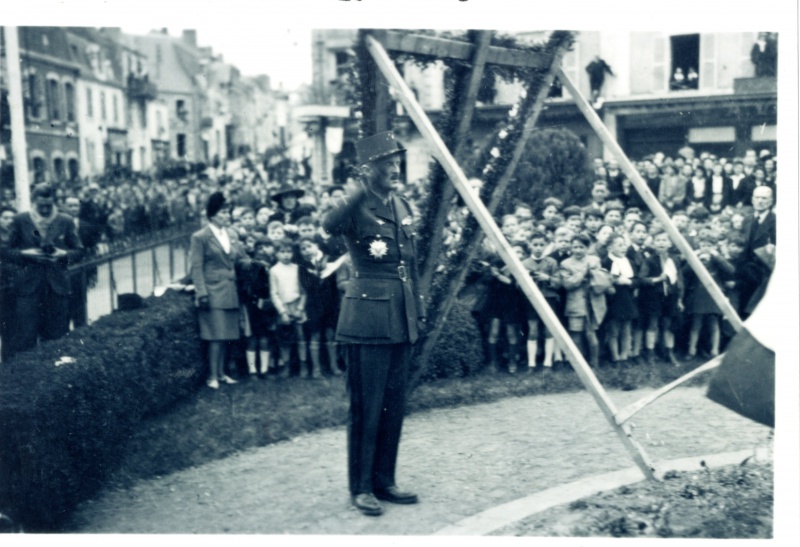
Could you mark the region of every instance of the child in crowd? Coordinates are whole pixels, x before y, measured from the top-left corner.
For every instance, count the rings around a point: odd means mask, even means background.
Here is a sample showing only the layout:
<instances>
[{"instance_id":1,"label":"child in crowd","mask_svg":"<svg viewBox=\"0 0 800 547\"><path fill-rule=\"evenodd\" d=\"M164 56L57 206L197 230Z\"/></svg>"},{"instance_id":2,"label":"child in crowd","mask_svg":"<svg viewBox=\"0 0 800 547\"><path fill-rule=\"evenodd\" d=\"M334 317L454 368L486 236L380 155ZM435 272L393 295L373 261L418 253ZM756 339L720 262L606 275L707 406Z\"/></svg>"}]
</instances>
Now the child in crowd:
<instances>
[{"instance_id":1,"label":"child in crowd","mask_svg":"<svg viewBox=\"0 0 800 547\"><path fill-rule=\"evenodd\" d=\"M542 220L548 220L561 213L563 207L563 203L560 199L553 197L547 197L543 202L543 209L541 215Z\"/></svg>"},{"instance_id":2,"label":"child in crowd","mask_svg":"<svg viewBox=\"0 0 800 547\"><path fill-rule=\"evenodd\" d=\"M610 202L606 204L603 222L613 228L622 225L622 215L624 208L619 202Z\"/></svg>"},{"instance_id":3,"label":"child in crowd","mask_svg":"<svg viewBox=\"0 0 800 547\"><path fill-rule=\"evenodd\" d=\"M686 312L691 318L691 326L687 354L688 359L695 359L700 334L703 324L707 326L710 336L710 347L709 352L712 357L719 354L720 346L720 311L718 306L692 269L687 263L684 267L684 274L686 282L687 304ZM725 280L734 274L735 269L728 261L723 258L716 248L713 236L708 235L698 238L698 246L697 255L715 282L722 287Z\"/></svg>"},{"instance_id":4,"label":"child in crowd","mask_svg":"<svg viewBox=\"0 0 800 547\"><path fill-rule=\"evenodd\" d=\"M563 215L565 219L565 225L571 229L576 234L580 233L583 229L583 224L582 209L577 206L568 206L563 211Z\"/></svg>"},{"instance_id":5,"label":"child in crowd","mask_svg":"<svg viewBox=\"0 0 800 547\"><path fill-rule=\"evenodd\" d=\"M607 203L606 203L609 193L607 182L604 180L596 180L593 184L591 192L592 201L587 207L603 213L605 211Z\"/></svg>"},{"instance_id":6,"label":"child in crowd","mask_svg":"<svg viewBox=\"0 0 800 547\"><path fill-rule=\"evenodd\" d=\"M530 256L521 262L527 269L553 311L557 311L559 306L557 289L559 280L558 271L558 263L551 257L544 256L547 239L544 233L536 232L531 236L529 244ZM543 367L552 369L555 344L552 334L546 327L529 301L527 305L528 337L527 344L528 370L533 371L536 366L536 360L538 352L538 341L542 330L544 337L544 354Z\"/></svg>"},{"instance_id":7,"label":"child in crowd","mask_svg":"<svg viewBox=\"0 0 800 547\"><path fill-rule=\"evenodd\" d=\"M273 220L268 223L267 230L267 237L277 245L277 244L285 239L286 235L283 223L279 220Z\"/></svg>"},{"instance_id":8,"label":"child in crowd","mask_svg":"<svg viewBox=\"0 0 800 547\"><path fill-rule=\"evenodd\" d=\"M512 214L507 214L502 216L501 221L501 231L506 238L506 239L510 241L514 239L519 226L519 222L516 216Z\"/></svg>"},{"instance_id":9,"label":"child in crowd","mask_svg":"<svg viewBox=\"0 0 800 547\"><path fill-rule=\"evenodd\" d=\"M559 266L564 260L570 256L570 251L571 241L574 234L571 229L565 226L560 226L555 230L553 244L545 250L546 256L553 258ZM568 322L565 315L566 291L559 282L556 292L558 297L555 310L558 317L564 327L568 329ZM554 351L554 364L563 362L563 348L556 344Z\"/></svg>"},{"instance_id":10,"label":"child in crowd","mask_svg":"<svg viewBox=\"0 0 800 547\"><path fill-rule=\"evenodd\" d=\"M640 209L636 207L632 207L624 211L623 220L623 225L625 234L629 234L632 227L636 222L640 222L642 218Z\"/></svg>"},{"instance_id":11,"label":"child in crowd","mask_svg":"<svg viewBox=\"0 0 800 547\"><path fill-rule=\"evenodd\" d=\"M508 344L508 369L511 374L516 371L519 352L519 332L523 319L520 291L500 257L495 252L485 264L491 277L487 282L485 305L482 311L489 320L488 349L491 371L499 371L499 353L497 347L500 340L501 327L505 326L506 337ZM525 250L523 245L515 241L512 246L522 261L525 257Z\"/></svg>"},{"instance_id":12,"label":"child in crowd","mask_svg":"<svg viewBox=\"0 0 800 547\"><path fill-rule=\"evenodd\" d=\"M269 271L274 263L274 245L267 237L262 237L256 242L254 256L250 267L240 275L245 316L246 358L249 374L253 377L258 373L263 379L268 373L271 361L271 353L276 344L275 335L275 325L277 318L277 312L271 300ZM257 367L257 356L259 362Z\"/></svg>"},{"instance_id":13,"label":"child in crowd","mask_svg":"<svg viewBox=\"0 0 800 547\"><path fill-rule=\"evenodd\" d=\"M250 208L245 207L242 211L239 220L239 229L240 233L251 233L255 230L256 226L255 215L254 211Z\"/></svg>"},{"instance_id":14,"label":"child in crowd","mask_svg":"<svg viewBox=\"0 0 800 547\"><path fill-rule=\"evenodd\" d=\"M588 347L588 358L591 365L595 368L599 366L599 344L596 332L603 318L605 311L605 295L595 295L590 287L591 275L590 270L601 268L600 261L598 257L587 254L590 244L590 240L586 235L578 234L571 239L571 256L560 263L560 281L566 292L565 314L568 321L568 329L576 345L580 348L584 347L584 338ZM582 349L582 353L587 356L586 350Z\"/></svg>"},{"instance_id":15,"label":"child in crowd","mask_svg":"<svg viewBox=\"0 0 800 547\"><path fill-rule=\"evenodd\" d=\"M534 222L532 218L526 218L520 220L516 234L516 239L522 241L529 241L533 234L535 230L534 226Z\"/></svg>"},{"instance_id":16,"label":"child in crowd","mask_svg":"<svg viewBox=\"0 0 800 547\"><path fill-rule=\"evenodd\" d=\"M269 282L272 302L278 313L280 348L280 358L278 366L284 376L288 377L291 347L287 341L294 337L297 347L301 370L307 370L306 340L304 334L303 324L306 320L305 305L306 296L300 284L298 264L292 262L294 251L294 246L289 240L282 240L276 244L277 263L270 268Z\"/></svg>"},{"instance_id":17,"label":"child in crowd","mask_svg":"<svg viewBox=\"0 0 800 547\"><path fill-rule=\"evenodd\" d=\"M624 236L614 233L608 239L608 255L601 263L609 272L612 278L615 290L607 297L607 339L612 362L616 363L627 361L630 356L632 345L632 322L639 316L634 291L639 283L632 265L627 257L628 245Z\"/></svg>"},{"instance_id":18,"label":"child in crowd","mask_svg":"<svg viewBox=\"0 0 800 547\"><path fill-rule=\"evenodd\" d=\"M265 206L260 206L256 212L255 221L256 224L255 229L266 234L268 229L269 218L273 212L270 208Z\"/></svg>"},{"instance_id":19,"label":"child in crowd","mask_svg":"<svg viewBox=\"0 0 800 547\"><path fill-rule=\"evenodd\" d=\"M603 224L603 219L604 215L602 211L587 205L584 209L584 213L583 218L584 222L585 232L592 240L596 240L597 232Z\"/></svg>"},{"instance_id":20,"label":"child in crowd","mask_svg":"<svg viewBox=\"0 0 800 547\"><path fill-rule=\"evenodd\" d=\"M670 254L672 243L667 233L663 230L654 233L652 245L653 253L646 258L639 273L641 286L639 296L641 303L640 309L644 312L645 338L645 357L647 364L655 364L655 348L660 329L668 358L672 364L679 364L674 354L674 341L673 322L683 310L683 281L680 268Z\"/></svg>"},{"instance_id":21,"label":"child in crowd","mask_svg":"<svg viewBox=\"0 0 800 547\"><path fill-rule=\"evenodd\" d=\"M608 243L610 238L615 232L611 225L603 224L599 229L594 240L589 249L588 254L596 256L603 260L608 256Z\"/></svg>"},{"instance_id":22,"label":"child in crowd","mask_svg":"<svg viewBox=\"0 0 800 547\"><path fill-rule=\"evenodd\" d=\"M334 265L329 263L328 258L322 251L316 239L309 237L301 237L299 244L301 257L300 268L300 283L306 295L306 309L307 321L305 326L309 343L309 354L312 367L309 377L321 376L321 344L323 339L326 341L329 365L332 373L336 375L340 374L337 356L337 347L334 335L338 318L339 298Z\"/></svg>"},{"instance_id":23,"label":"child in crowd","mask_svg":"<svg viewBox=\"0 0 800 547\"><path fill-rule=\"evenodd\" d=\"M645 260L649 257L649 250L646 249L645 244L649 236L646 224L642 222L635 222L629 229L629 237L630 243L626 255L634 271L637 276L641 270ZM637 316L632 323L632 345L629 357L633 360L638 360L641 353L644 332L643 315L639 293L638 283L634 290L634 296L637 308Z\"/></svg>"}]
</instances>

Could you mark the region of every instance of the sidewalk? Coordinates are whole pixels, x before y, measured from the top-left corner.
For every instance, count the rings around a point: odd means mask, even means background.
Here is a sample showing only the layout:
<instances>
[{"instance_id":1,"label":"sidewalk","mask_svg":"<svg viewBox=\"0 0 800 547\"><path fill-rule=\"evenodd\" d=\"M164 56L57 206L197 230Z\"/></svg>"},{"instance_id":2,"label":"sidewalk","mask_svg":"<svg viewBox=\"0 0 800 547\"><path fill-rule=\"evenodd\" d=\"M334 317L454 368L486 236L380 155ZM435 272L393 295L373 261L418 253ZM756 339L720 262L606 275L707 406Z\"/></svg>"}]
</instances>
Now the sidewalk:
<instances>
[{"instance_id":1,"label":"sidewalk","mask_svg":"<svg viewBox=\"0 0 800 547\"><path fill-rule=\"evenodd\" d=\"M347 491L345 429L326 430L241 454L155 480L143 481L130 490L105 492L76 511L77 532L106 533L369 534L431 534L482 511L574 480L631 467L632 461L587 391L504 400L496 403L440 410L410 416L405 422L398 467L398 485L418 492L422 503L411 506L387 505L385 514L378 518L365 517L351 507ZM705 399L704 388L679 388L635 416L633 433L657 465L660 460L749 449L766 444L770 430ZM609 392L618 408L634 401L651 390L645 389L628 392Z\"/></svg>"}]
</instances>

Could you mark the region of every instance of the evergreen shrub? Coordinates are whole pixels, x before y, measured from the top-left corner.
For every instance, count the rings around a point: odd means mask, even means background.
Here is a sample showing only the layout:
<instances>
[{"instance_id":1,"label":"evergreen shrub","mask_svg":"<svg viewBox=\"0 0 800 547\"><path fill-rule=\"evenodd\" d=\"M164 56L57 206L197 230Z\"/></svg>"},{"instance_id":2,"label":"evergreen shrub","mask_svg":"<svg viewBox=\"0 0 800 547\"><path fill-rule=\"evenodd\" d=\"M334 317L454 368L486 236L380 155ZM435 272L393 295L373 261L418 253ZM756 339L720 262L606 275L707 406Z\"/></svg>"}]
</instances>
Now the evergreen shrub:
<instances>
[{"instance_id":1,"label":"evergreen shrub","mask_svg":"<svg viewBox=\"0 0 800 547\"><path fill-rule=\"evenodd\" d=\"M466 377L474 374L483 368L485 359L482 341L482 337L477 324L470 311L470 307L464 302L460 301L455 303L447 319L437 343L433 349L429 365L422 377L423 382L446 378Z\"/></svg>"},{"instance_id":2,"label":"evergreen shrub","mask_svg":"<svg viewBox=\"0 0 800 547\"><path fill-rule=\"evenodd\" d=\"M142 419L155 415L195 390L202 382L203 363L191 297L169 291L162 298L147 298L145 307L137 311L118 312L102 318L88 327L77 329L61 339L46 342L0 366L0 512L7 514L29 531L57 531L74 507L94 494L121 459L125 442ZM75 361L56 365L64 357L70 357Z\"/></svg>"}]
</instances>

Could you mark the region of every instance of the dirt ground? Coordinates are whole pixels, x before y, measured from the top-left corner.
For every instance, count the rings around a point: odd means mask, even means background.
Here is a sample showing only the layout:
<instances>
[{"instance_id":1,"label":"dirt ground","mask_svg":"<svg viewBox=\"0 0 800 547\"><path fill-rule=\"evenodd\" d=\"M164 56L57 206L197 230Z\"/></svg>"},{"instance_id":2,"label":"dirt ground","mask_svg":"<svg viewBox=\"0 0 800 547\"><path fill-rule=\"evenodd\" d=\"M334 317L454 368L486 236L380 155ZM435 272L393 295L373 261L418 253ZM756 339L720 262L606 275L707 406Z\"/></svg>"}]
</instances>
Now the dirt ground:
<instances>
[{"instance_id":1,"label":"dirt ground","mask_svg":"<svg viewBox=\"0 0 800 547\"><path fill-rule=\"evenodd\" d=\"M378 518L365 517L351 507L347 493L345 429L325 430L141 483L127 490L106 491L78 508L73 520L74 533L341 534L427 535L491 507L585 477L629 467L633 462L587 392L506 399L492 404L438 410L411 416L405 422L398 466L398 485L418 492L421 502L411 506L387 505L385 514ZM659 460L748 449L768 444L770 429L756 424L704 398L704 388L678 388L633 418L634 435L658 466ZM619 408L647 394L650 389L609 393Z\"/></svg>"}]
</instances>

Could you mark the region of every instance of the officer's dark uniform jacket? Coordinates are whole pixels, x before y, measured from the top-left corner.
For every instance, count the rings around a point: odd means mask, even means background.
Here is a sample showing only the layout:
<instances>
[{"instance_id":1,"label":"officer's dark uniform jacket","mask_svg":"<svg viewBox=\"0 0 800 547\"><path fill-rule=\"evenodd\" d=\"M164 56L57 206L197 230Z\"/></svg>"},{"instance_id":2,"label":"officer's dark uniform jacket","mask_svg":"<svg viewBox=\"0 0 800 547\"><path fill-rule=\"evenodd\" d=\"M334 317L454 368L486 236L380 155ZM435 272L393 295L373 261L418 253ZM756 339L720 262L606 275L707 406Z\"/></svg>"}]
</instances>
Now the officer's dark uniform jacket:
<instances>
[{"instance_id":1,"label":"officer's dark uniform jacket","mask_svg":"<svg viewBox=\"0 0 800 547\"><path fill-rule=\"evenodd\" d=\"M413 343L418 339L424 317L424 304L418 290L418 277L415 245L416 227L409 202L392 193L386 205L373 191L360 189L355 195L339 199L323 220L323 228L333 236L342 235L350 255L354 273L345 291L338 322L336 340L343 343L378 344Z\"/></svg>"}]
</instances>

